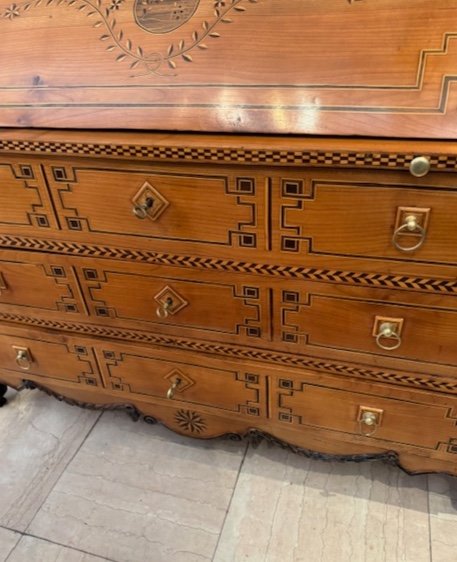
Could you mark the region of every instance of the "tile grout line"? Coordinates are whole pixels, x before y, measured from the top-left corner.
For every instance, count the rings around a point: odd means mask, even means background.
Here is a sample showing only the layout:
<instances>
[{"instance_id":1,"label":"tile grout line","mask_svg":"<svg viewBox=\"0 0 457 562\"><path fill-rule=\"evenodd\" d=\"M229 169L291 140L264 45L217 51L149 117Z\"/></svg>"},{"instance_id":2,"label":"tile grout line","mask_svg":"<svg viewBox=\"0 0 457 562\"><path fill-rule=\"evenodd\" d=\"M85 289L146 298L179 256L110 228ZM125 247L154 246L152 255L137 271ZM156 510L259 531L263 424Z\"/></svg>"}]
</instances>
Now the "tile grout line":
<instances>
[{"instance_id":1,"label":"tile grout line","mask_svg":"<svg viewBox=\"0 0 457 562\"><path fill-rule=\"evenodd\" d=\"M95 428L102 416L104 412L100 412L100 413L93 425L88 432L74 453L64 467L54 484L36 510L33 516L28 523L23 533L28 535L27 530L28 530L47 499L52 492L60 481L63 475L66 471L74 459L81 449L84 444Z\"/></svg>"},{"instance_id":2,"label":"tile grout line","mask_svg":"<svg viewBox=\"0 0 457 562\"><path fill-rule=\"evenodd\" d=\"M17 541L8 554L5 559L4 562L7 562L10 557L12 554L14 552L21 541L23 537L23 533L21 533L18 531L14 531L14 532L19 534L18 540ZM4 527L1 527L10 531L12 530Z\"/></svg>"},{"instance_id":3,"label":"tile grout line","mask_svg":"<svg viewBox=\"0 0 457 562\"><path fill-rule=\"evenodd\" d=\"M220 530L219 535L214 551L213 555L210 562L214 562L215 557L217 553L222 533L225 526L226 521L231 508L232 503L242 470L250 444L249 445L249 441L246 445L244 453L238 472L234 485L230 499L227 506L226 511Z\"/></svg>"},{"instance_id":4,"label":"tile grout line","mask_svg":"<svg viewBox=\"0 0 457 562\"><path fill-rule=\"evenodd\" d=\"M433 549L432 538L432 526L430 508L430 480L429 482L430 475L427 475L426 478L427 500L428 519L429 527L429 554L430 562L433 562L433 554L432 547Z\"/></svg>"},{"instance_id":5,"label":"tile grout line","mask_svg":"<svg viewBox=\"0 0 457 562\"><path fill-rule=\"evenodd\" d=\"M10 557L16 549L24 537L29 537L51 544L82 553L83 554L91 556L107 562L119 562L113 559L104 557L88 551L83 550L79 548L74 547L59 543L40 536L25 532L15 531L12 529L5 527L1 527L8 530L13 531L21 535L18 541L8 555L4 562L7 562Z\"/></svg>"}]
</instances>

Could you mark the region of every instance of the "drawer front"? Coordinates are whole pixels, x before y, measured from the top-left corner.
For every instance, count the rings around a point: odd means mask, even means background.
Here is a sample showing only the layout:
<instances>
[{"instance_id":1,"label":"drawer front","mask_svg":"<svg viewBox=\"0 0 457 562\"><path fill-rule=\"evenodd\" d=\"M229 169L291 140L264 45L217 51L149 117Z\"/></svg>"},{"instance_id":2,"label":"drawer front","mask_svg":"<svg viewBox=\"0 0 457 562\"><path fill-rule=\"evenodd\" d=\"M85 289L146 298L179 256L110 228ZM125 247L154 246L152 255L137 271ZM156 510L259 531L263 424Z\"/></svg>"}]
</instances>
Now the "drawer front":
<instances>
[{"instance_id":1,"label":"drawer front","mask_svg":"<svg viewBox=\"0 0 457 562\"><path fill-rule=\"evenodd\" d=\"M42 311L57 311L75 313L84 312L84 307L77 290L77 285L72 268L59 257L55 257L47 263L41 263L45 261L24 253L19 254L15 253L14 257L10 257L7 252L0 252L0 305L13 305L17 307L30 307Z\"/></svg>"},{"instance_id":2,"label":"drawer front","mask_svg":"<svg viewBox=\"0 0 457 562\"><path fill-rule=\"evenodd\" d=\"M311 376L294 376L284 373L283 377L279 376L272 379L272 418L284 426L298 427L303 426L320 428L367 437L374 440L382 440L434 450L444 448L445 444L454 444L457 440L457 410L444 404L435 404L417 399L411 400L379 397L380 389L371 393L354 392L334 387L318 386Z\"/></svg>"},{"instance_id":3,"label":"drawer front","mask_svg":"<svg viewBox=\"0 0 457 562\"><path fill-rule=\"evenodd\" d=\"M32 337L24 337L7 333L0 333L0 366L2 370L20 373L26 381L31 375L92 386L99 386L100 379L92 347L85 342L80 344L77 339L69 338L69 342L64 341L60 338L36 331Z\"/></svg>"},{"instance_id":4,"label":"drawer front","mask_svg":"<svg viewBox=\"0 0 457 562\"><path fill-rule=\"evenodd\" d=\"M159 165L138 167L127 163L118 168L108 163L102 167L77 165L66 162L55 162L44 167L63 231L75 233L80 232L82 240L85 235L105 235L105 239L111 236L122 235L129 237L124 245L151 249L151 240L155 244L154 249L162 247L182 254L187 251L210 253L216 255L245 251L250 254L258 247L265 247L265 216L264 199L265 181L248 174L219 166L214 168L189 166L175 167Z\"/></svg>"},{"instance_id":5,"label":"drawer front","mask_svg":"<svg viewBox=\"0 0 457 562\"><path fill-rule=\"evenodd\" d=\"M220 274L208 279L208 274L180 272L180 275L166 276L161 269L135 266L126 264L122 267L98 262L77 269L90 315L103 319L111 319L118 324L134 324L145 329L157 329L168 327L176 334L192 331L201 337L211 336L220 340L227 337L248 338L252 342L270 338L270 314L268 308L268 291L249 280L244 284L240 278L235 277L233 282L224 281L227 277ZM154 274L147 273L152 269Z\"/></svg>"},{"instance_id":6,"label":"drawer front","mask_svg":"<svg viewBox=\"0 0 457 562\"><path fill-rule=\"evenodd\" d=\"M457 311L407 304L395 304L374 299L346 298L330 294L320 294L318 286L306 291L296 291L293 286L289 285L291 290L278 291L276 295L276 317L281 324L276 331L276 339L282 341L292 352L305 353L321 356L337 351L370 354L362 360L372 363L374 355L445 364L457 364L456 340L457 334Z\"/></svg>"},{"instance_id":7,"label":"drawer front","mask_svg":"<svg viewBox=\"0 0 457 562\"><path fill-rule=\"evenodd\" d=\"M303 257L319 259L340 258L340 265L346 261L359 262L359 270L371 271L379 266L373 261L380 258L401 261L405 263L422 262L453 264L457 263L457 191L453 174L446 175L437 173L421 179L416 179L406 173L374 171L361 172L314 170L305 174L294 174L276 179L276 212L279 222L274 244L277 253L291 262L303 264Z\"/></svg>"},{"instance_id":8,"label":"drawer front","mask_svg":"<svg viewBox=\"0 0 457 562\"><path fill-rule=\"evenodd\" d=\"M417 299L412 300L394 293L383 292L383 301L369 296L377 294L373 291L361 292L357 294L365 294L368 298L349 296L340 296L344 291L337 293L324 286L308 284L306 289L299 291L297 285L288 284L289 289L275 292L275 309L273 316L278 319L275 328L275 340L280 341L292 352L309 354L324 357L330 353L343 352L348 360L347 352L359 355L356 359L362 360L360 353L369 355L364 361L372 362L373 355L444 364L456 364L457 354L455 343L457 335L457 311L419 305ZM434 304L441 304L438 299ZM399 303L391 302L397 299Z\"/></svg>"},{"instance_id":9,"label":"drawer front","mask_svg":"<svg viewBox=\"0 0 457 562\"><path fill-rule=\"evenodd\" d=\"M19 227L21 231L36 235L47 236L48 232L57 225L53 212L43 176L39 165L22 159L6 160L0 155L0 228L5 232L12 227Z\"/></svg>"},{"instance_id":10,"label":"drawer front","mask_svg":"<svg viewBox=\"0 0 457 562\"><path fill-rule=\"evenodd\" d=\"M154 351L139 347L128 347L108 343L98 346L99 361L107 389L139 398L150 398L167 400L171 403L184 403L189 406L204 406L216 408L227 413L237 413L253 416L265 416L266 391L265 376L252 369L244 369L237 364L227 361L223 362L205 357L187 356L174 352Z\"/></svg>"}]
</instances>

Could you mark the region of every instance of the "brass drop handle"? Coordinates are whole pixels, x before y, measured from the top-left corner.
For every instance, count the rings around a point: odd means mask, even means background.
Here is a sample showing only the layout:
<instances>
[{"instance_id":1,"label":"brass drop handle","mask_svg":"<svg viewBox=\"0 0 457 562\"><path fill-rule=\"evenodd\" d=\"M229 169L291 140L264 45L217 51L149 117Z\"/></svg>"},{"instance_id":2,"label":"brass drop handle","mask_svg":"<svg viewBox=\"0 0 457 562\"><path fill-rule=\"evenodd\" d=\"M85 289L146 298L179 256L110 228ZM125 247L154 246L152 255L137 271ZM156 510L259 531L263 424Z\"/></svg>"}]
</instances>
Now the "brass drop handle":
<instances>
[{"instance_id":1,"label":"brass drop handle","mask_svg":"<svg viewBox=\"0 0 457 562\"><path fill-rule=\"evenodd\" d=\"M169 311L173 304L173 299L170 297L168 297L165 302L159 304L159 305L156 310L156 314L159 318L164 319L168 318L169 315Z\"/></svg>"},{"instance_id":2,"label":"brass drop handle","mask_svg":"<svg viewBox=\"0 0 457 562\"><path fill-rule=\"evenodd\" d=\"M166 395L168 399L173 399L175 392L179 386L181 382L181 379L177 377L168 390Z\"/></svg>"},{"instance_id":3,"label":"brass drop handle","mask_svg":"<svg viewBox=\"0 0 457 562\"><path fill-rule=\"evenodd\" d=\"M415 177L422 177L426 176L429 172L431 168L430 160L427 157L422 156L418 157L415 157L410 163L409 169L411 174Z\"/></svg>"},{"instance_id":4,"label":"brass drop handle","mask_svg":"<svg viewBox=\"0 0 457 562\"><path fill-rule=\"evenodd\" d=\"M13 348L16 352L16 357L15 359L18 366L23 370L29 370L31 366L32 362L30 351L26 348L21 347L13 346Z\"/></svg>"},{"instance_id":5,"label":"brass drop handle","mask_svg":"<svg viewBox=\"0 0 457 562\"><path fill-rule=\"evenodd\" d=\"M140 219L144 219L147 217L148 213L152 208L154 204L154 199L151 197L147 197L144 201L144 202L140 204L134 205L133 209L133 213L136 217Z\"/></svg>"},{"instance_id":6,"label":"brass drop handle","mask_svg":"<svg viewBox=\"0 0 457 562\"><path fill-rule=\"evenodd\" d=\"M392 242L397 249L403 252L411 252L416 250L421 247L425 240L426 235L426 231L424 227L419 224L418 218L415 214L411 214L404 218L404 223L395 230L392 238ZM410 232L408 233L414 233L419 235L419 241L415 244L411 246L402 246L398 241L399 235Z\"/></svg>"},{"instance_id":7,"label":"brass drop handle","mask_svg":"<svg viewBox=\"0 0 457 562\"><path fill-rule=\"evenodd\" d=\"M360 433L365 436L370 436L374 434L380 425L383 412L382 410L370 410L365 407L361 407L359 411Z\"/></svg>"},{"instance_id":8,"label":"brass drop handle","mask_svg":"<svg viewBox=\"0 0 457 562\"><path fill-rule=\"evenodd\" d=\"M376 335L376 343L381 349L390 351L396 349L401 346L402 341L401 337L397 332L397 327L394 323L388 322L384 322L380 324L378 333ZM389 340L393 340L393 345L387 345L382 341L386 339Z\"/></svg>"}]
</instances>

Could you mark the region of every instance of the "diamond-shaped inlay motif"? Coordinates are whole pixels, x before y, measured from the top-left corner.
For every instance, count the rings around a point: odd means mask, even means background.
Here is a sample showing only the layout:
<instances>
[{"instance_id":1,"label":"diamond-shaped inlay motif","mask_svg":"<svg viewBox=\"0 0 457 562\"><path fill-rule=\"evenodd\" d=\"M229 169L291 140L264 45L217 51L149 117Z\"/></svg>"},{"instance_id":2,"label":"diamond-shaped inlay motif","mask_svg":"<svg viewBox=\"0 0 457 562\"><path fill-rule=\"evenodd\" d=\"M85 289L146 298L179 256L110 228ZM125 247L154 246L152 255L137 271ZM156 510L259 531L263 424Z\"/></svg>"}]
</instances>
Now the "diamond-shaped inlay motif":
<instances>
[{"instance_id":1,"label":"diamond-shaped inlay motif","mask_svg":"<svg viewBox=\"0 0 457 562\"><path fill-rule=\"evenodd\" d=\"M166 315L173 315L188 305L189 303L173 289L169 286L165 286L154 298L159 304L161 308L166 310L168 314Z\"/></svg>"},{"instance_id":2,"label":"diamond-shaped inlay motif","mask_svg":"<svg viewBox=\"0 0 457 562\"><path fill-rule=\"evenodd\" d=\"M176 385L175 393L179 393L182 392L194 385L195 381L178 369L174 369L166 375L165 375L164 379L168 380L172 386L174 384L179 380L179 384Z\"/></svg>"},{"instance_id":3,"label":"diamond-shaped inlay motif","mask_svg":"<svg viewBox=\"0 0 457 562\"><path fill-rule=\"evenodd\" d=\"M169 202L156 188L146 181L132 199L132 202L135 208L144 209L144 218L148 218L153 221L158 219L169 205Z\"/></svg>"}]
</instances>

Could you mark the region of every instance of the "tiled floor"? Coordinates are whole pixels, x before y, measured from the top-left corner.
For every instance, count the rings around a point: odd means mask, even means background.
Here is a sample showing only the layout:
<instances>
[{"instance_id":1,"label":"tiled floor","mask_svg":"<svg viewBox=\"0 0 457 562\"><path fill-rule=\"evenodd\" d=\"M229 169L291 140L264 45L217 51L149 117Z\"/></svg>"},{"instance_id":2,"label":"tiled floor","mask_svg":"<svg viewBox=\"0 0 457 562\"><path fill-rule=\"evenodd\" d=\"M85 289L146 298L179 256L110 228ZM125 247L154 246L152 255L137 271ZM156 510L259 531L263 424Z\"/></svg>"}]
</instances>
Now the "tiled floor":
<instances>
[{"instance_id":1,"label":"tiled floor","mask_svg":"<svg viewBox=\"0 0 457 562\"><path fill-rule=\"evenodd\" d=\"M383 464L342 464L313 461L264 445L256 449L240 444L220 440L207 442L180 437L159 426L133 422L123 413L97 413L68 406L37 392L25 391L19 394L10 393L11 403L0 411L0 562L193 562L202 561L227 562L457 562L457 478L442 476L409 477L397 469Z\"/></svg>"}]
</instances>

